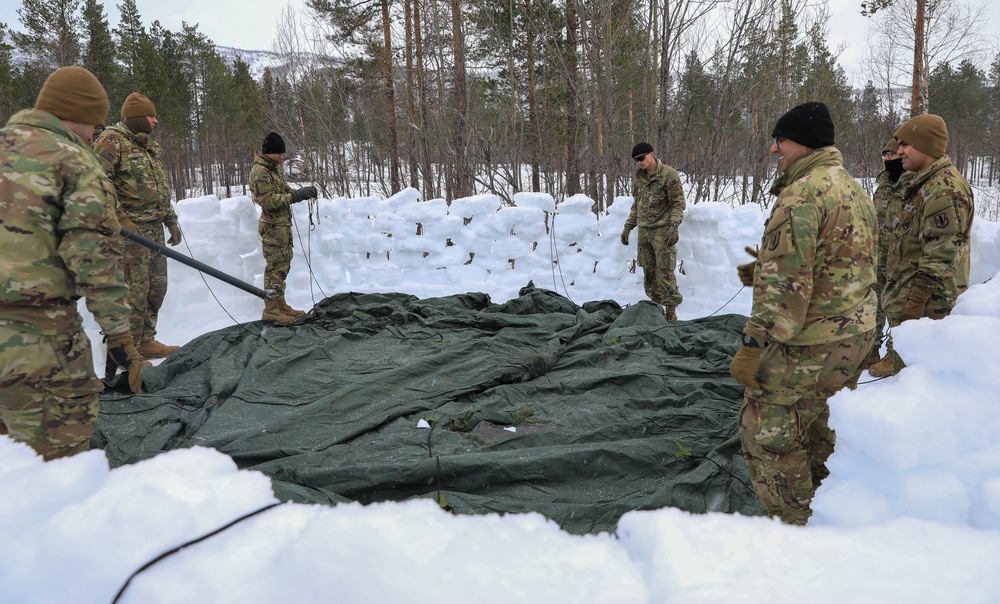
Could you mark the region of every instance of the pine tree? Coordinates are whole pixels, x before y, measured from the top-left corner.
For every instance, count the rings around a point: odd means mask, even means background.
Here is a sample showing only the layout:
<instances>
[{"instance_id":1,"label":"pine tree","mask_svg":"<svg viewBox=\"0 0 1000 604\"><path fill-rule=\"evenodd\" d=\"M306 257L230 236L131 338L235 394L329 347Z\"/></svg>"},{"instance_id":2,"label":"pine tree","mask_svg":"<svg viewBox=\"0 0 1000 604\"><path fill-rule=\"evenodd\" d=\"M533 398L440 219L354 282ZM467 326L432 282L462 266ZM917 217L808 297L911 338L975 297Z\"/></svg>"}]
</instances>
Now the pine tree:
<instances>
[{"instance_id":1,"label":"pine tree","mask_svg":"<svg viewBox=\"0 0 1000 604\"><path fill-rule=\"evenodd\" d=\"M140 60L142 45L148 36L145 28L142 23L135 0L123 0L118 6L120 13L119 26L113 31L118 42L117 53L122 71L121 90L130 92L140 90L144 87L142 67Z\"/></svg>"},{"instance_id":2,"label":"pine tree","mask_svg":"<svg viewBox=\"0 0 1000 604\"><path fill-rule=\"evenodd\" d=\"M118 68L115 58L115 46L103 5L97 0L85 0L82 13L83 17L83 30L85 38L82 56L82 66L92 72L110 94L118 90Z\"/></svg>"},{"instance_id":3,"label":"pine tree","mask_svg":"<svg viewBox=\"0 0 1000 604\"><path fill-rule=\"evenodd\" d=\"M28 54L32 64L52 70L61 67L77 64L80 56L80 42L76 28L79 0L22 0L22 8L16 10L20 21L25 28L24 32L11 31L11 38L19 50Z\"/></svg>"},{"instance_id":4,"label":"pine tree","mask_svg":"<svg viewBox=\"0 0 1000 604\"><path fill-rule=\"evenodd\" d=\"M5 23L0 23L0 124L5 124L18 108L15 102L15 70L12 58L13 47L5 42L10 31Z\"/></svg>"}]
</instances>

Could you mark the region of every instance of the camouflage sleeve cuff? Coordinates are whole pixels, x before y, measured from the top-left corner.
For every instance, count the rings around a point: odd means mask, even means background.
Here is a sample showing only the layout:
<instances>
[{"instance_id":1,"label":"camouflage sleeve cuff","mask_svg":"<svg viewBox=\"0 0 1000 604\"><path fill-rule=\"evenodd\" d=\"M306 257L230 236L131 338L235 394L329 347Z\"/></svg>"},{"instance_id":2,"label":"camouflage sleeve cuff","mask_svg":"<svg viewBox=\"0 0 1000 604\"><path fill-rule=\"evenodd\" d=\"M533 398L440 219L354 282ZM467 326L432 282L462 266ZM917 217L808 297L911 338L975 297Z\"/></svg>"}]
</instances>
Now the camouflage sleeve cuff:
<instances>
[{"instance_id":1,"label":"camouflage sleeve cuff","mask_svg":"<svg viewBox=\"0 0 1000 604\"><path fill-rule=\"evenodd\" d=\"M126 320L126 322L118 324L113 327L109 328L103 328L102 333L106 336L111 337L127 333L130 331L129 323Z\"/></svg>"},{"instance_id":2,"label":"camouflage sleeve cuff","mask_svg":"<svg viewBox=\"0 0 1000 604\"><path fill-rule=\"evenodd\" d=\"M927 291L932 293L938 291L940 287L938 280L931 276L925 273L918 273L915 278L913 283L913 287Z\"/></svg>"},{"instance_id":3,"label":"camouflage sleeve cuff","mask_svg":"<svg viewBox=\"0 0 1000 604\"><path fill-rule=\"evenodd\" d=\"M762 346L767 344L772 339L768 337L766 330L751 321L748 321L742 332L751 337L761 344Z\"/></svg>"}]
</instances>

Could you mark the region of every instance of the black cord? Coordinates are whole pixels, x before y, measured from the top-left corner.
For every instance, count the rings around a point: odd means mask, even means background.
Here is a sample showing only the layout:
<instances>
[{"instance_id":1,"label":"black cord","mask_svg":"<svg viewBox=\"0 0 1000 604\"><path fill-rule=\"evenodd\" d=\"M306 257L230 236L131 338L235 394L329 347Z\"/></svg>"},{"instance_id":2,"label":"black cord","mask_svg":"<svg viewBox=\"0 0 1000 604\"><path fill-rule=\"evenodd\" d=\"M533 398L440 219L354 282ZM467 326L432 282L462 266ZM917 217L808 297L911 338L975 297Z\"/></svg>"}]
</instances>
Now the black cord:
<instances>
[{"instance_id":1,"label":"black cord","mask_svg":"<svg viewBox=\"0 0 1000 604\"><path fill-rule=\"evenodd\" d=\"M558 244L556 240L555 228L556 212L553 210L551 226L549 230L550 258L551 269L553 281L553 289L557 291L557 287L555 274L558 269L560 282L562 283L564 295L571 303L575 305L575 303L569 294L568 289L565 284L564 277L562 273L558 252Z\"/></svg>"},{"instance_id":2,"label":"black cord","mask_svg":"<svg viewBox=\"0 0 1000 604\"><path fill-rule=\"evenodd\" d=\"M314 282L324 298L328 297L320 284L316 278L312 265L311 258L311 228L310 231L310 244L308 247L303 244L301 233L293 211L291 213L293 224L295 228L296 235L299 241L300 247L306 248L307 253L304 258L307 265L310 278L310 291L313 307L316 303L314 294L312 291L312 286ZM310 223L311 221L311 211L310 213ZM318 214L318 205L317 212Z\"/></svg>"},{"instance_id":3,"label":"black cord","mask_svg":"<svg viewBox=\"0 0 1000 604\"><path fill-rule=\"evenodd\" d=\"M227 524L197 538L186 542L161 554L148 562L139 568L131 574L116 594L111 604L116 604L132 581L137 575L151 567L160 561L179 552L189 546L200 542L222 532L238 523L243 521L281 504L282 503L273 503L246 514L232 521Z\"/></svg>"},{"instance_id":4,"label":"black cord","mask_svg":"<svg viewBox=\"0 0 1000 604\"><path fill-rule=\"evenodd\" d=\"M709 317L713 316L717 313L724 309L730 303L745 289L745 286L741 286L740 290L739 290L725 303L719 308L715 311L707 316Z\"/></svg>"},{"instance_id":5,"label":"black cord","mask_svg":"<svg viewBox=\"0 0 1000 604\"><path fill-rule=\"evenodd\" d=\"M250 335L261 338L270 344L270 342L263 336L262 332L255 332L248 327L247 324L239 321L233 316L219 299L211 287L204 274L200 271L198 271L199 276L205 285L211 295L218 305L229 317L235 325L239 326ZM187 238L183 236L182 230L182 239L188 252L189 257L195 259ZM179 222L178 227L180 228Z\"/></svg>"}]
</instances>

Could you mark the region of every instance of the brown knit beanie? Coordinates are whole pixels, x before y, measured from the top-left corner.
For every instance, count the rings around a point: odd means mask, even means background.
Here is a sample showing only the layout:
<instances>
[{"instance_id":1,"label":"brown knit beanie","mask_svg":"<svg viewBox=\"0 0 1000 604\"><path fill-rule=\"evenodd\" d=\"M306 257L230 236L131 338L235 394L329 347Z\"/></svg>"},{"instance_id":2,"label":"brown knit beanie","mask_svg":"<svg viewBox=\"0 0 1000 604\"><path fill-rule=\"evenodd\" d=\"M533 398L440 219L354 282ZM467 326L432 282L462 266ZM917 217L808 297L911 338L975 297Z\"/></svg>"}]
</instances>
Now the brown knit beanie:
<instances>
[{"instance_id":1,"label":"brown knit beanie","mask_svg":"<svg viewBox=\"0 0 1000 604\"><path fill-rule=\"evenodd\" d=\"M925 154L936 159L945 155L948 139L947 127L944 121L940 116L932 114L922 114L912 118L900 126L894 134L896 141L910 145Z\"/></svg>"},{"instance_id":2,"label":"brown knit beanie","mask_svg":"<svg viewBox=\"0 0 1000 604\"><path fill-rule=\"evenodd\" d=\"M109 105L107 94L98 79L86 69L76 66L69 66L58 69L47 78L37 97L34 108L50 113L60 119L90 125L103 125L108 115Z\"/></svg>"},{"instance_id":3,"label":"brown knit beanie","mask_svg":"<svg viewBox=\"0 0 1000 604\"><path fill-rule=\"evenodd\" d=\"M890 138L886 143L883 148L883 152L887 152L896 153L898 150L899 145L895 138Z\"/></svg>"},{"instance_id":4,"label":"brown knit beanie","mask_svg":"<svg viewBox=\"0 0 1000 604\"><path fill-rule=\"evenodd\" d=\"M126 98L121 110L121 115L123 118L134 117L142 117L149 116L156 117L156 110L154 104L144 95L138 92L134 92Z\"/></svg>"}]
</instances>

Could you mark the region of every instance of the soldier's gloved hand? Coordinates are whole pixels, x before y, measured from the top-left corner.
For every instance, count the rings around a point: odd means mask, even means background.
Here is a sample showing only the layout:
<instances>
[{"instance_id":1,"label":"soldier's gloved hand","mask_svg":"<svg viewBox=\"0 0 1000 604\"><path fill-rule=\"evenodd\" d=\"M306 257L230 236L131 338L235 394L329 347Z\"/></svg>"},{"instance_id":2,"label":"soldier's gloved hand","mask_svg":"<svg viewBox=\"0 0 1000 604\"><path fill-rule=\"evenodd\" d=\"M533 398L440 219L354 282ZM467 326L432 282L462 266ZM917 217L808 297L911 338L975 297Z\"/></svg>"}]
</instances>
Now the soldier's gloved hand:
<instances>
[{"instance_id":1,"label":"soldier's gloved hand","mask_svg":"<svg viewBox=\"0 0 1000 604\"><path fill-rule=\"evenodd\" d=\"M679 239L678 225L673 225L668 227L668 231L667 236L665 241L666 245L671 246L676 245Z\"/></svg>"},{"instance_id":2,"label":"soldier's gloved hand","mask_svg":"<svg viewBox=\"0 0 1000 604\"><path fill-rule=\"evenodd\" d=\"M133 233L138 233L139 232L137 227L132 220L126 217L120 217L119 222L121 227L128 230Z\"/></svg>"},{"instance_id":3,"label":"soldier's gloved hand","mask_svg":"<svg viewBox=\"0 0 1000 604\"><path fill-rule=\"evenodd\" d=\"M631 229L627 227L622 230L621 236L621 241L622 245L629 246L629 234Z\"/></svg>"},{"instance_id":4,"label":"soldier's gloved hand","mask_svg":"<svg viewBox=\"0 0 1000 604\"><path fill-rule=\"evenodd\" d=\"M752 287L754 282L754 273L756 265L756 260L745 264L738 265L737 268L738 275L741 282L744 286ZM758 256L758 251L746 245L745 249L750 255L756 259Z\"/></svg>"},{"instance_id":5,"label":"soldier's gloved hand","mask_svg":"<svg viewBox=\"0 0 1000 604\"><path fill-rule=\"evenodd\" d=\"M921 318L925 316L927 303L932 295L932 284L925 278L917 277L906 301L901 311L900 317L902 321L917 319Z\"/></svg>"},{"instance_id":6,"label":"soldier's gloved hand","mask_svg":"<svg viewBox=\"0 0 1000 604\"><path fill-rule=\"evenodd\" d=\"M126 332L113 336L108 336L107 340L108 356L118 367L127 371L130 390L134 393L140 393L142 389L142 360L135 347L130 332Z\"/></svg>"},{"instance_id":7,"label":"soldier's gloved hand","mask_svg":"<svg viewBox=\"0 0 1000 604\"><path fill-rule=\"evenodd\" d=\"M303 187L292 191L291 195L292 197L291 203L297 203L307 199L316 198L318 193L315 187L310 185L310 186Z\"/></svg>"},{"instance_id":8,"label":"soldier's gloved hand","mask_svg":"<svg viewBox=\"0 0 1000 604\"><path fill-rule=\"evenodd\" d=\"M172 224L166 226L170 234L170 237L167 242L170 246L175 246L182 242L182 233L178 223Z\"/></svg>"},{"instance_id":9,"label":"soldier's gloved hand","mask_svg":"<svg viewBox=\"0 0 1000 604\"><path fill-rule=\"evenodd\" d=\"M753 347L740 344L742 345L734 356L730 366L730 372L732 377L739 383L747 388L761 388L756 378L760 363L760 357L763 351L763 347Z\"/></svg>"}]
</instances>

